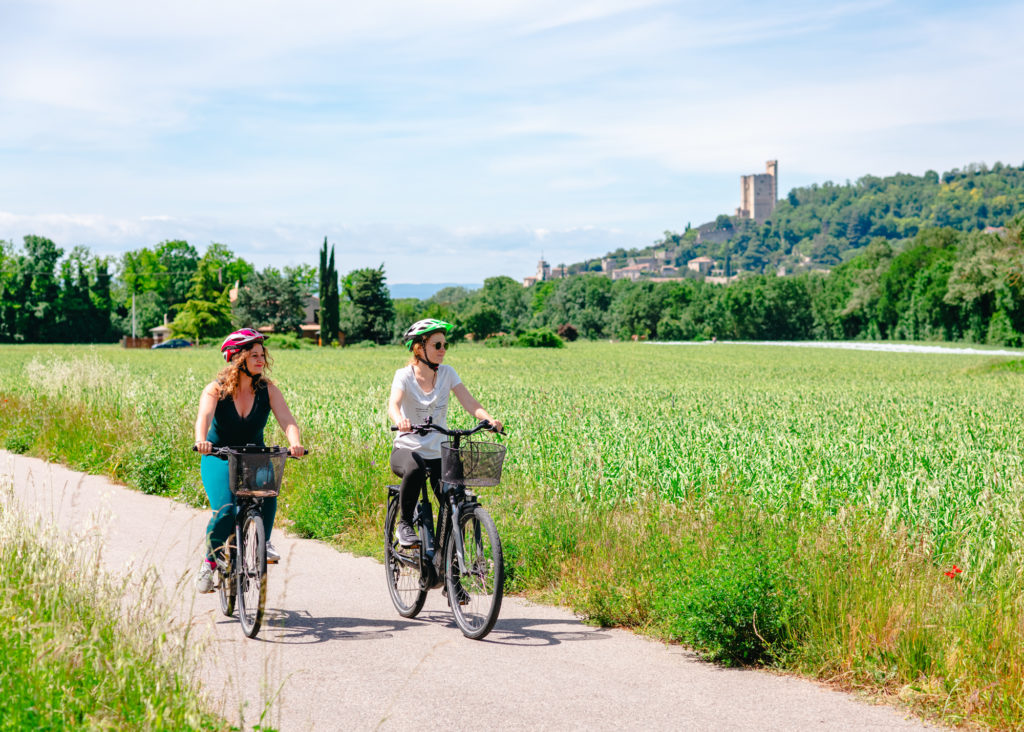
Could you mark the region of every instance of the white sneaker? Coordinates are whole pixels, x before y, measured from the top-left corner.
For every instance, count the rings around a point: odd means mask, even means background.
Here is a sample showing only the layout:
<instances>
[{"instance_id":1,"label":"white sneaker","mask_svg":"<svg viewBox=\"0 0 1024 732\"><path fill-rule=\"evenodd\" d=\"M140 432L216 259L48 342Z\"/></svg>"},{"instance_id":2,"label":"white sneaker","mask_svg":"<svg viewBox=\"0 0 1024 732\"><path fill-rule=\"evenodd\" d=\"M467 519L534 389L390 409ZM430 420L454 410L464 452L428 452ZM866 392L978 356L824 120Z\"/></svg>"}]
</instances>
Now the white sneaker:
<instances>
[{"instance_id":1,"label":"white sneaker","mask_svg":"<svg viewBox=\"0 0 1024 732\"><path fill-rule=\"evenodd\" d=\"M275 564L279 562L281 558L280 554L278 552L269 541L266 544L266 548L267 564Z\"/></svg>"},{"instance_id":2,"label":"white sneaker","mask_svg":"<svg viewBox=\"0 0 1024 732\"><path fill-rule=\"evenodd\" d=\"M207 561L203 560L201 569L200 569L196 579L196 588L197 592L205 594L214 592L214 582L213 571Z\"/></svg>"}]
</instances>

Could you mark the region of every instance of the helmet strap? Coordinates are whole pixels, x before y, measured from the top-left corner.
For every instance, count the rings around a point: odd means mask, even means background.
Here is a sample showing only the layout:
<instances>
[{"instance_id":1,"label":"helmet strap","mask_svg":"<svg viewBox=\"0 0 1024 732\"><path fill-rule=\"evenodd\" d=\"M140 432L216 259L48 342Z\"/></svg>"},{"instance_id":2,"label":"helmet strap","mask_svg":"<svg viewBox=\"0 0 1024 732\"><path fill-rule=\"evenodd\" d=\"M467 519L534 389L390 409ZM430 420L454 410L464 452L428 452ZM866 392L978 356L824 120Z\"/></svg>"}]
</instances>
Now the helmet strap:
<instances>
[{"instance_id":1,"label":"helmet strap","mask_svg":"<svg viewBox=\"0 0 1024 732\"><path fill-rule=\"evenodd\" d=\"M416 357L418 361L424 364L433 371L437 372L439 365L432 362L423 356L417 355Z\"/></svg>"}]
</instances>

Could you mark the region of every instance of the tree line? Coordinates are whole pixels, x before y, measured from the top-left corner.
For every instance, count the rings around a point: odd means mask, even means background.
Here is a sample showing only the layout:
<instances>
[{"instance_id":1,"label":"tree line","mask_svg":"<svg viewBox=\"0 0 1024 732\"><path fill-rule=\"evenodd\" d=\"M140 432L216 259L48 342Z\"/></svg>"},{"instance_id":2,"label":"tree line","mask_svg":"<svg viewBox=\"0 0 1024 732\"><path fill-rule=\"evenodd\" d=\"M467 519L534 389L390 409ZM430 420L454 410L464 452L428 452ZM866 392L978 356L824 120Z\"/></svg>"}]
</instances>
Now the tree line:
<instances>
[{"instance_id":1,"label":"tree line","mask_svg":"<svg viewBox=\"0 0 1024 732\"><path fill-rule=\"evenodd\" d=\"M383 267L352 270L340 281L334 269L334 249L319 269L310 265L258 270L223 244L213 243L201 254L186 241L176 240L129 251L117 258L92 255L86 247L76 246L67 253L45 236L25 235L22 247L0 240L0 342L52 343L112 343L127 335L148 336L151 329L167 322L173 334L195 341L221 338L235 327L256 325L280 334L294 334L305 321L309 296L326 283L324 331L336 339L339 330L358 341L387 342L392 338L393 307L387 291Z\"/></svg>"},{"instance_id":2,"label":"tree line","mask_svg":"<svg viewBox=\"0 0 1024 732\"><path fill-rule=\"evenodd\" d=\"M616 280L592 272L525 286L507 276L488 278L481 289L445 288L426 300L389 298L384 267L356 269L339 278L325 239L320 264L258 270L222 244L212 244L202 255L185 241L170 241L125 253L118 259L93 256L82 246L65 253L46 237L26 236L22 248L0 241L0 342L111 342L133 331L143 336L167 318L174 333L195 340L219 338L238 325L268 327L276 333L296 333L311 293L321 292L322 344L329 345L340 332L346 344L398 342L405 329L418 318L437 317L457 324L456 336L502 343L555 343L550 334L559 333L565 338L689 340L698 339L884 339L962 341L1024 347L1024 213L996 232L926 226L904 241L875 237L830 271L783 276L746 272L729 285L709 284L696 278L661 282Z\"/></svg>"},{"instance_id":3,"label":"tree line","mask_svg":"<svg viewBox=\"0 0 1024 732\"><path fill-rule=\"evenodd\" d=\"M880 236L873 239L852 258L827 272L808 272L792 276L746 273L727 286L694 279L654 282L611 279L596 273L574 275L525 287L508 277L489 278L481 289L446 288L427 300L396 300L395 334L419 317L438 317L457 323L461 332L479 340L495 333L519 334L540 329L560 331L569 338L687 340L701 339L800 340L875 339L962 341L1024 347L1024 217L1022 213L1000 232L964 231L946 227L921 229L911 240L895 244Z\"/></svg>"}]
</instances>

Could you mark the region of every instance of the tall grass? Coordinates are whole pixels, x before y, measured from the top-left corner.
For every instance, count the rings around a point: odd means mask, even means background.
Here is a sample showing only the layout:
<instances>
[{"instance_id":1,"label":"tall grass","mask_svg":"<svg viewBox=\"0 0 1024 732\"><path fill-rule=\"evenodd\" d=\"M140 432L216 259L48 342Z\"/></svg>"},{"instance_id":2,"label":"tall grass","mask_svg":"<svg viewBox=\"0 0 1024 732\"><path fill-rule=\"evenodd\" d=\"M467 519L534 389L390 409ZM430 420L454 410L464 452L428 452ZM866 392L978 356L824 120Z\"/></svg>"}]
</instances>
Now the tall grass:
<instances>
[{"instance_id":1,"label":"tall grass","mask_svg":"<svg viewBox=\"0 0 1024 732\"><path fill-rule=\"evenodd\" d=\"M153 587L138 579L116 578L102 571L98 544L85 536L71 538L36 520L31 520L14 503L8 475L6 486L0 482L0 659L0 730L76 729L225 730L229 726L209 710L208 702L193 681L196 656L189 646L187 629L155 600Z\"/></svg>"},{"instance_id":2,"label":"tall grass","mask_svg":"<svg viewBox=\"0 0 1024 732\"><path fill-rule=\"evenodd\" d=\"M894 695L942 719L1002 727L1024 727L1022 568L1024 489L1020 373L986 357L871 353L729 346L691 348L578 343L556 352L458 346L448 357L475 395L510 427L505 481L483 495L503 535L511 589L568 604L596 622L626 625L690 644L724 663L771 663L848 686ZM196 464L188 450L198 391L219 366L215 352L150 353L74 348L58 352L0 347L0 443L107 472L143 488L202 503ZM384 407L392 371L404 362L403 350L384 348L277 352L275 374L315 453L309 460L289 466L281 515L297 531L371 554L379 550L390 440ZM467 426L471 420L453 407L454 423Z\"/></svg>"}]
</instances>

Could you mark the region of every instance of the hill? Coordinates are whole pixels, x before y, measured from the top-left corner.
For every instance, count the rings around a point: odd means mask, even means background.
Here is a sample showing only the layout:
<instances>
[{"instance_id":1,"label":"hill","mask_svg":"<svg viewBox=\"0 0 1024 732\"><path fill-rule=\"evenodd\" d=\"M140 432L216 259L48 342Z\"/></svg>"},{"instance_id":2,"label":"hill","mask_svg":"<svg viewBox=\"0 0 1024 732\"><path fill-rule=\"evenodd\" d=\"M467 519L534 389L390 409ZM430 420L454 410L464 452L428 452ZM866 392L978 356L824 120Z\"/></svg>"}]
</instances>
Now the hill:
<instances>
[{"instance_id":1,"label":"hill","mask_svg":"<svg viewBox=\"0 0 1024 732\"><path fill-rule=\"evenodd\" d=\"M980 162L939 174L930 170L921 176L899 173L887 177L867 176L841 185L830 182L792 189L764 224L723 214L711 222L677 233L669 231L649 248L610 251L603 259L614 260L615 266L622 267L630 257L648 257L661 250L667 263L684 269L687 261L700 256L711 256L722 271L783 271L787 273L830 268L857 255L875 238L884 238L897 249L923 229L945 227L965 232L1006 225L1018 211L1024 210L1024 165L1015 167L996 162L991 168ZM601 258L569 265L569 273L601 270Z\"/></svg>"}]
</instances>

